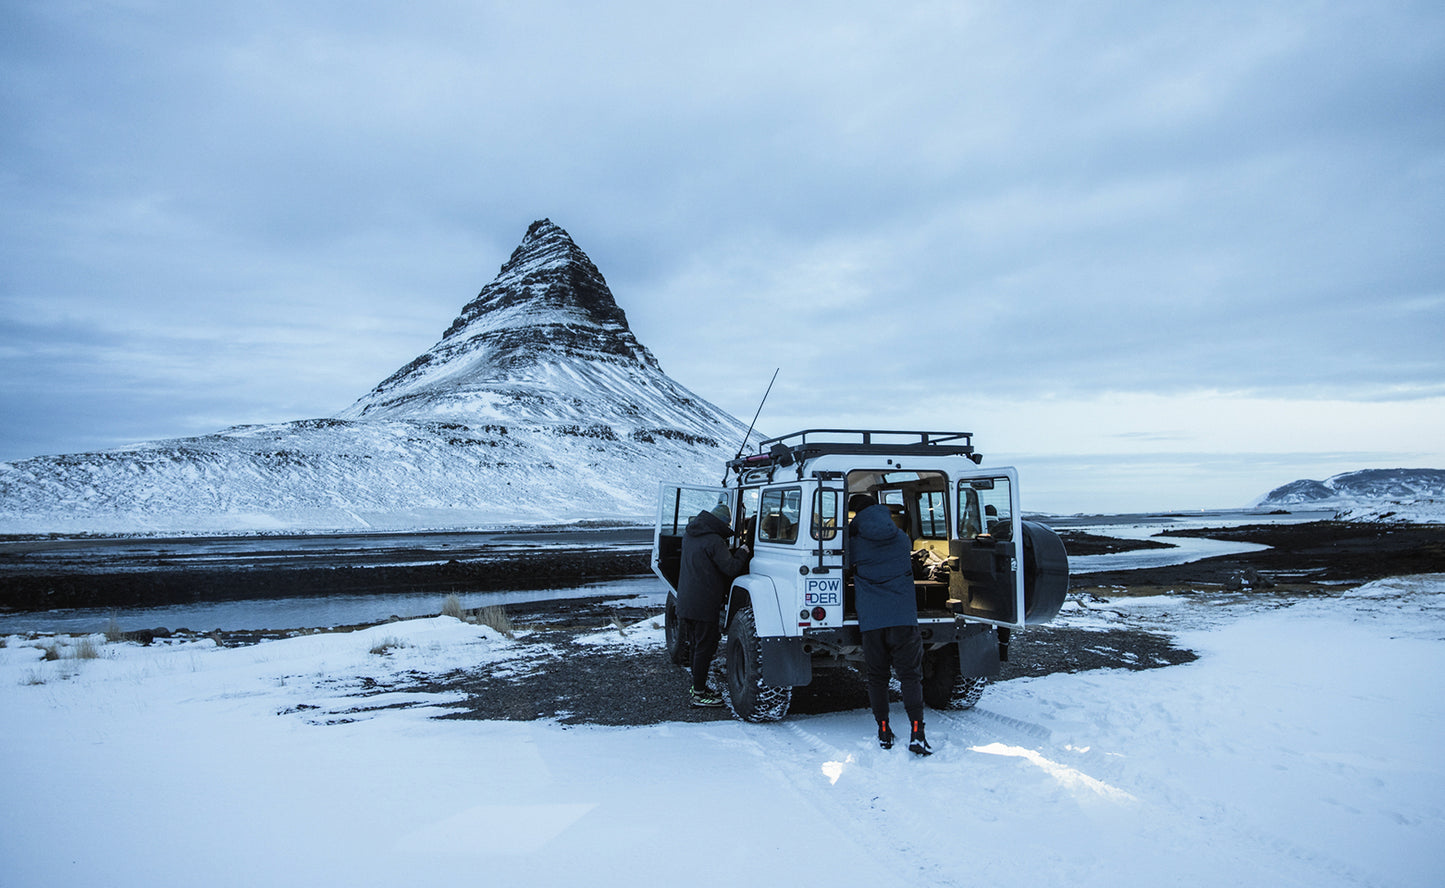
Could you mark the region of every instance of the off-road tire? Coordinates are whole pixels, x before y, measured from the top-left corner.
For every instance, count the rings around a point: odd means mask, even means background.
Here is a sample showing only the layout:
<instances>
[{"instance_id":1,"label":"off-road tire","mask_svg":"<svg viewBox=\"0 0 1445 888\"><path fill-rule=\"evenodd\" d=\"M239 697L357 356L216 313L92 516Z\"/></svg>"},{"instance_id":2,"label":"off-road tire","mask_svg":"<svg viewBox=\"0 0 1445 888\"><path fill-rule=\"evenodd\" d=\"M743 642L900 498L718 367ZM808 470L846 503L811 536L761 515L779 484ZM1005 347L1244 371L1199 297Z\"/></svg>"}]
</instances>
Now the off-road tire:
<instances>
[{"instance_id":1,"label":"off-road tire","mask_svg":"<svg viewBox=\"0 0 1445 888\"><path fill-rule=\"evenodd\" d=\"M960 672L957 645L948 645L942 648L925 651L923 662L923 677L922 682L924 701L930 708L937 710L966 710L971 708L979 701L987 682L986 678L961 676Z\"/></svg>"},{"instance_id":2,"label":"off-road tire","mask_svg":"<svg viewBox=\"0 0 1445 888\"><path fill-rule=\"evenodd\" d=\"M665 649L670 662L678 666L689 667L691 663L691 654L689 642L682 637L679 617L676 612L677 601L675 594L669 593L666 600L665 611Z\"/></svg>"},{"instance_id":3,"label":"off-road tire","mask_svg":"<svg viewBox=\"0 0 1445 888\"><path fill-rule=\"evenodd\" d=\"M762 682L761 645L757 635L753 612L751 606L744 606L735 613L729 625L726 649L725 682L726 690L725 699L731 712L740 719L750 722L768 722L780 720L786 715L791 702L792 687L769 687Z\"/></svg>"}]
</instances>

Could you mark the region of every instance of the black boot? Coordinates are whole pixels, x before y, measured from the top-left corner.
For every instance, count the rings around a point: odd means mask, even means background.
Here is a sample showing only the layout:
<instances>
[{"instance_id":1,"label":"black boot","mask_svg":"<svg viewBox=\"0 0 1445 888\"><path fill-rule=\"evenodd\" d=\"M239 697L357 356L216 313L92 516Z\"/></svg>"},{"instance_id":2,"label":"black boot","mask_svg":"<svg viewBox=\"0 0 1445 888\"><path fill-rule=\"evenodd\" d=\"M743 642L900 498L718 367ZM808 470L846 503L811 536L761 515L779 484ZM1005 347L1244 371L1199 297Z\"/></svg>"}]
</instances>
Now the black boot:
<instances>
[{"instance_id":1,"label":"black boot","mask_svg":"<svg viewBox=\"0 0 1445 888\"><path fill-rule=\"evenodd\" d=\"M878 739L880 747L884 749L890 749L894 743L895 737L887 719L878 720Z\"/></svg>"},{"instance_id":2,"label":"black boot","mask_svg":"<svg viewBox=\"0 0 1445 888\"><path fill-rule=\"evenodd\" d=\"M909 745L909 751L922 756L931 755L932 751L925 737L923 720L913 720L911 724L911 733Z\"/></svg>"}]
</instances>

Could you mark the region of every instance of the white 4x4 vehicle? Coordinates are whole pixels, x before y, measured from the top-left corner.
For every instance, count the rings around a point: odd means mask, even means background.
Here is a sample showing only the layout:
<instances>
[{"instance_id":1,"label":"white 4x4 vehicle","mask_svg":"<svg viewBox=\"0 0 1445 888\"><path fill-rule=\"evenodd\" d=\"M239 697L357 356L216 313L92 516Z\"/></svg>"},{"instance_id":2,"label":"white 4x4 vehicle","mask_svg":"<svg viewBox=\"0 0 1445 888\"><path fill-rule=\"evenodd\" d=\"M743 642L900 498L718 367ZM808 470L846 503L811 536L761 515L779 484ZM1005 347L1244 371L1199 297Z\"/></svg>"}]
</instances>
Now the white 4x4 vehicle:
<instances>
[{"instance_id":1,"label":"white 4x4 vehicle","mask_svg":"<svg viewBox=\"0 0 1445 888\"><path fill-rule=\"evenodd\" d=\"M1020 518L1017 474L1013 468L981 468L969 433L848 430L808 430L761 442L758 453L730 461L724 487L663 483L652 552L652 569L669 585L666 614L667 653L678 662L675 604L683 532L690 519L724 501L730 507L738 538L754 550L748 573L734 580L719 619L725 633L725 697L732 712L747 721L774 721L787 714L793 688L810 684L814 670L863 661L851 573L845 568L849 496L867 492L888 508L912 542L919 622L925 646L923 677L925 703L936 709L965 709L977 702L987 678L998 673L1012 630L1051 620L1062 606L1069 582L1063 542L1050 528Z\"/></svg>"}]
</instances>

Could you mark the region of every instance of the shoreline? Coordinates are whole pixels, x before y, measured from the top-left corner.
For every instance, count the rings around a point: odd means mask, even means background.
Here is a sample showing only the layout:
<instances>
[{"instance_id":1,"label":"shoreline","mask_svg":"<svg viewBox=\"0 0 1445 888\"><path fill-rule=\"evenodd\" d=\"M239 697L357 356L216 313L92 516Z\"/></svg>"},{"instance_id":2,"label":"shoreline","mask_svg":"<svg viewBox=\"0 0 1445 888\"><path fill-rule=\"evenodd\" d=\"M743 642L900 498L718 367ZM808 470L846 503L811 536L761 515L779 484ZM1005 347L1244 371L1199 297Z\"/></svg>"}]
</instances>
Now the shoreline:
<instances>
[{"instance_id":1,"label":"shoreline","mask_svg":"<svg viewBox=\"0 0 1445 888\"><path fill-rule=\"evenodd\" d=\"M546 589L648 574L649 552L606 547L511 551L462 560L455 558L437 563L367 566L190 568L161 567L112 571L21 571L0 569L0 613L14 613L76 608L123 608L207 602L393 593L399 591L440 594L518 589Z\"/></svg>"},{"instance_id":2,"label":"shoreline","mask_svg":"<svg viewBox=\"0 0 1445 888\"><path fill-rule=\"evenodd\" d=\"M193 603L415 592L436 595L509 590L557 589L579 584L649 576L650 551L630 529L628 538L614 532L602 545L578 545L578 535L567 531L490 538L467 549L427 548L292 554L281 561L262 552L230 554L231 566L197 567L163 554L106 569L88 564L47 566L10 553L0 553L0 613L32 613L63 609L143 607ZM1165 547L1171 535L1260 543L1271 548L1260 551L1209 557L1177 565L1098 571L1070 576L1070 594L1153 594L1168 587L1200 592L1212 589L1277 588L1284 592L1317 593L1341 582L1365 582L1390 576L1445 572L1445 525L1386 525L1323 521L1162 531L1150 540L1121 539L1065 529L1060 531L1070 557ZM365 558L384 559L387 563L366 565ZM260 565L247 564L249 553Z\"/></svg>"},{"instance_id":3,"label":"shoreline","mask_svg":"<svg viewBox=\"0 0 1445 888\"><path fill-rule=\"evenodd\" d=\"M1184 536L1257 543L1270 547L1264 550L1210 557L1182 564L1130 570L1126 569L1071 575L1070 592L1102 589L1130 590L1135 594L1156 594L1157 590L1168 588L1191 591L1249 588L1278 589L1282 592L1325 593L1343 583L1363 583L1388 577L1445 572L1445 525L1387 525L1330 521L1293 524L1264 524L1222 528L1163 530L1157 537Z\"/></svg>"},{"instance_id":4,"label":"shoreline","mask_svg":"<svg viewBox=\"0 0 1445 888\"><path fill-rule=\"evenodd\" d=\"M395 692L444 691L458 695L441 719L553 720L560 724L624 725L731 720L726 709L700 709L689 706L687 673L670 662L657 646L607 651L605 656L577 639L605 628L638 625L659 629L659 609L635 599L568 598L506 605L506 615L533 666L523 670L477 666L434 677L398 676L393 684L374 684L355 696L359 712L370 696ZM1445 526L1386 526L1318 522L1166 532L1160 535L1200 535L1260 542L1273 547L1262 551L1211 557L1180 565L1077 575L1071 578L1069 597L1093 608L1113 597L1242 593L1270 604L1337 595L1343 586L1394 576L1445 572ZM590 580L647 574L647 551L548 549L543 559L538 552L512 553L496 560L398 568L343 568L279 571L273 581L327 595L329 589L355 594L362 577L380 591L394 590L397 581L416 591L475 591L484 584L549 588ZM1078 627L1060 623L1031 626L1015 635L997 681L1100 669L1146 670L1193 662L1199 655L1178 644L1173 633L1124 625ZM854 668L819 670L810 686L795 691L792 713L818 714L867 708L863 678ZM322 632L353 632L391 620L325 629L221 631L174 633L164 629L122 633L122 639L138 643L208 639L226 648ZM157 575L132 574L127 578L90 576L101 587L154 594ZM217 572L232 591L243 587L251 597L266 597L256 572L241 569ZM166 583L191 583L189 594L198 597L197 571L171 571ZM1120 540L1074 537L1074 548L1112 547ZM8 595L11 578L0 575L0 588Z\"/></svg>"}]
</instances>

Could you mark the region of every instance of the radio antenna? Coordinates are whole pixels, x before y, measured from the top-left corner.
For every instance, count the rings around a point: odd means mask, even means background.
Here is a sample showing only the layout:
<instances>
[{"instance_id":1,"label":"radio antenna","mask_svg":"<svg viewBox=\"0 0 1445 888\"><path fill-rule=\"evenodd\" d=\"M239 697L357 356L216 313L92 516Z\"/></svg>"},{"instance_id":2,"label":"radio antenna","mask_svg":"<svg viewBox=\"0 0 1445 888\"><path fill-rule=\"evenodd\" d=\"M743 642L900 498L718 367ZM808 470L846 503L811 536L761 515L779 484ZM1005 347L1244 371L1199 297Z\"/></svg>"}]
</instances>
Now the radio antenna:
<instances>
[{"instance_id":1,"label":"radio antenna","mask_svg":"<svg viewBox=\"0 0 1445 888\"><path fill-rule=\"evenodd\" d=\"M739 449L734 458L735 460L741 457L747 446L748 440L755 425L756 421L776 379L781 368L777 368L774 373L744 437ZM726 469L721 483L725 486L727 481Z\"/></svg>"}]
</instances>

